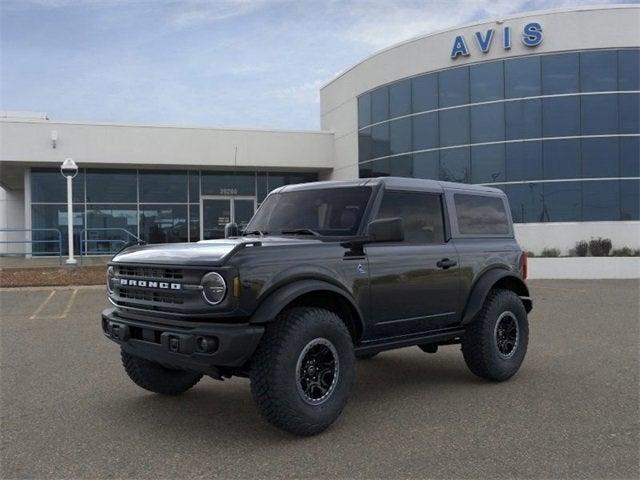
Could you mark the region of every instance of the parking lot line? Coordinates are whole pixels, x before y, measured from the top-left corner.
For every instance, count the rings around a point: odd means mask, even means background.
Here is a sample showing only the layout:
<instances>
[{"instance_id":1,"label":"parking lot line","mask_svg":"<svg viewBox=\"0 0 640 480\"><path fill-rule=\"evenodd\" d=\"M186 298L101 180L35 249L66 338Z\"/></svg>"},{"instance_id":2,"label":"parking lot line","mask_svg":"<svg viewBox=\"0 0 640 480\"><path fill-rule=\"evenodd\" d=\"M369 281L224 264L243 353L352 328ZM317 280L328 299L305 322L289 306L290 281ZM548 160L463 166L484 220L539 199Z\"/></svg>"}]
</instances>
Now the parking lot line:
<instances>
[{"instance_id":1,"label":"parking lot line","mask_svg":"<svg viewBox=\"0 0 640 480\"><path fill-rule=\"evenodd\" d=\"M56 291L57 290L52 290L45 300L42 303L30 317L29 317L31 320L36 319L39 314L45 307L53 297L55 295Z\"/></svg>"}]
</instances>

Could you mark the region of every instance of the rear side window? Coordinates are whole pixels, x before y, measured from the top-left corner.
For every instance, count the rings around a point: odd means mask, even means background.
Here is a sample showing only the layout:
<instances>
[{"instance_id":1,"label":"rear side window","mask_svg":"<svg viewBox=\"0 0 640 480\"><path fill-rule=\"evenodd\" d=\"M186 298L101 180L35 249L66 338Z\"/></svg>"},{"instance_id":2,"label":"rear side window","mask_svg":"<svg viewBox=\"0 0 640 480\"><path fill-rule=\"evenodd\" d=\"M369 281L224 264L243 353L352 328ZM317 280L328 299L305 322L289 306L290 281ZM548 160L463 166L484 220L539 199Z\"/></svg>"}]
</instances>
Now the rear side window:
<instances>
[{"instance_id":1,"label":"rear side window","mask_svg":"<svg viewBox=\"0 0 640 480\"><path fill-rule=\"evenodd\" d=\"M435 194L389 191L385 191L377 217L378 218L389 218L400 217L403 221L405 242L411 243L432 244L444 242L444 233L442 207L440 196Z\"/></svg>"},{"instance_id":2,"label":"rear side window","mask_svg":"<svg viewBox=\"0 0 640 480\"><path fill-rule=\"evenodd\" d=\"M510 228L504 203L501 197L497 197L463 194L455 194L454 197L459 233L465 235L505 235L510 233Z\"/></svg>"}]
</instances>

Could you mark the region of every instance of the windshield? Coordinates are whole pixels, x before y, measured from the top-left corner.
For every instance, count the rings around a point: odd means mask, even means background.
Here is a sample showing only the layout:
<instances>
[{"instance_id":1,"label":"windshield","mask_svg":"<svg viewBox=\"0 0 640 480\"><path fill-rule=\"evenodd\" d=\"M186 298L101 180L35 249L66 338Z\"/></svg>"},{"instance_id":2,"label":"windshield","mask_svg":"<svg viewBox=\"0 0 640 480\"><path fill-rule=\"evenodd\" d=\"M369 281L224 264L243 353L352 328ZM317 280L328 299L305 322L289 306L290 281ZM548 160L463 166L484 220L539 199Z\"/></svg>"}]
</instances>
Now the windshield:
<instances>
[{"instance_id":1,"label":"windshield","mask_svg":"<svg viewBox=\"0 0 640 480\"><path fill-rule=\"evenodd\" d=\"M364 212L372 191L371 187L347 187L339 188L304 190L280 193L270 195L258 210L245 229L245 234L290 234L332 236L352 236L357 234Z\"/></svg>"}]
</instances>

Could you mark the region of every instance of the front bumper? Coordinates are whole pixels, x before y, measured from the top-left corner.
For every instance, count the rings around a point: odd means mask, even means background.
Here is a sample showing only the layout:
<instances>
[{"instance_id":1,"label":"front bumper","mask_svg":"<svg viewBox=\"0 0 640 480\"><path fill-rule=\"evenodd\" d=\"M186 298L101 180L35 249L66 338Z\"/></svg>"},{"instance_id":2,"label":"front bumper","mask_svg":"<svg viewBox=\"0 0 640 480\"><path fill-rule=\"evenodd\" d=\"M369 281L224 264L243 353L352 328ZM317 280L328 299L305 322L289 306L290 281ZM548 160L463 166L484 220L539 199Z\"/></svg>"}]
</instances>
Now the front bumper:
<instances>
[{"instance_id":1,"label":"front bumper","mask_svg":"<svg viewBox=\"0 0 640 480\"><path fill-rule=\"evenodd\" d=\"M175 368L215 375L216 367L240 367L249 360L256 348L264 332L264 327L245 323L240 324L190 323L183 325L166 325L166 320L162 323L151 321L135 320L118 316L116 308L107 308L102 313L102 327L104 335L119 344L127 353Z\"/></svg>"}]
</instances>

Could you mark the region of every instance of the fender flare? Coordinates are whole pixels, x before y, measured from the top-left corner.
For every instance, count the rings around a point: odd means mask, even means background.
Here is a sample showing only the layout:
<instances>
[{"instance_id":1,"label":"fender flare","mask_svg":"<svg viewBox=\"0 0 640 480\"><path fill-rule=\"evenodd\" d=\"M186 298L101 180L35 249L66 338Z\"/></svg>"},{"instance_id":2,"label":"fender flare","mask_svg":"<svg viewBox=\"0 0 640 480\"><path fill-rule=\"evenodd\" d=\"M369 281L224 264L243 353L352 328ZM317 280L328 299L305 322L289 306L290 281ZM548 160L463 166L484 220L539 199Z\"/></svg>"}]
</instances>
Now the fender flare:
<instances>
[{"instance_id":1,"label":"fender flare","mask_svg":"<svg viewBox=\"0 0 640 480\"><path fill-rule=\"evenodd\" d=\"M493 268L482 274L473 286L470 293L463 313L462 320L463 325L470 323L480 311L491 289L498 283L506 283L507 288L514 291L520 297L524 304L526 311L530 312L532 308L532 302L530 297L528 288L520 276L510 271L503 268Z\"/></svg>"},{"instance_id":2,"label":"fender flare","mask_svg":"<svg viewBox=\"0 0 640 480\"><path fill-rule=\"evenodd\" d=\"M300 297L308 293L321 291L330 292L339 296L347 303L354 314L353 319L357 324L355 326L360 333L364 328L363 317L361 312L351 295L343 289L333 284L326 281L315 279L305 279L285 284L269 294L259 305L251 317L251 323L262 324L271 322L288 304Z\"/></svg>"}]
</instances>

